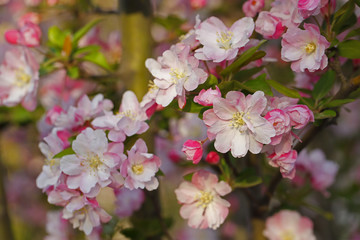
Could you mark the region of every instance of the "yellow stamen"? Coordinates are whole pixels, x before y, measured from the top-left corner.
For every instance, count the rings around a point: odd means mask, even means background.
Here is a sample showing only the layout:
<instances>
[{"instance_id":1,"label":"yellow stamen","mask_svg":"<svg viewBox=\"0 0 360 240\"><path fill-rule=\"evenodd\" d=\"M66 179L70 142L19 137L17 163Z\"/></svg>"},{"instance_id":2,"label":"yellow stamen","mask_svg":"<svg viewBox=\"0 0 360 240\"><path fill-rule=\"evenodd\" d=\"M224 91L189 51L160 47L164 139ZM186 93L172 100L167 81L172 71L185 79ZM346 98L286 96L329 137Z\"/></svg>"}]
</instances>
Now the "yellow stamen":
<instances>
[{"instance_id":1,"label":"yellow stamen","mask_svg":"<svg viewBox=\"0 0 360 240\"><path fill-rule=\"evenodd\" d=\"M228 32L220 32L222 33L217 32L217 37L218 35L217 41L216 39L217 43L221 46L219 47L222 48L226 50L230 49L232 45L232 41L231 43L232 37L235 35L230 31L226 31Z\"/></svg>"},{"instance_id":2,"label":"yellow stamen","mask_svg":"<svg viewBox=\"0 0 360 240\"><path fill-rule=\"evenodd\" d=\"M31 79L31 76L26 73L25 72L24 70L20 68L21 69L16 70L15 74L16 76L16 78L15 85L21 88L22 87L23 87L29 83Z\"/></svg>"},{"instance_id":3,"label":"yellow stamen","mask_svg":"<svg viewBox=\"0 0 360 240\"><path fill-rule=\"evenodd\" d=\"M316 49L316 45L312 42L306 45L305 49L307 53L308 54L309 54L313 53Z\"/></svg>"},{"instance_id":4,"label":"yellow stamen","mask_svg":"<svg viewBox=\"0 0 360 240\"><path fill-rule=\"evenodd\" d=\"M88 158L88 164L90 168L94 170L98 168L102 163L102 162L99 157L98 155L94 155Z\"/></svg>"},{"instance_id":5,"label":"yellow stamen","mask_svg":"<svg viewBox=\"0 0 360 240\"><path fill-rule=\"evenodd\" d=\"M294 234L291 232L287 231L281 235L281 240L294 240L295 238Z\"/></svg>"},{"instance_id":6,"label":"yellow stamen","mask_svg":"<svg viewBox=\"0 0 360 240\"><path fill-rule=\"evenodd\" d=\"M244 112L237 112L233 114L233 117L231 121L231 126L238 129L244 125L245 125L245 123L243 119L244 113Z\"/></svg>"},{"instance_id":7,"label":"yellow stamen","mask_svg":"<svg viewBox=\"0 0 360 240\"><path fill-rule=\"evenodd\" d=\"M204 208L205 208L212 202L214 197L213 196L211 192L204 191L200 191L200 197L198 194L197 197L198 202L196 204L197 207L200 206Z\"/></svg>"},{"instance_id":8,"label":"yellow stamen","mask_svg":"<svg viewBox=\"0 0 360 240\"><path fill-rule=\"evenodd\" d=\"M134 164L132 167L132 171L137 175L139 175L143 173L144 172L144 168L143 164Z\"/></svg>"}]
</instances>

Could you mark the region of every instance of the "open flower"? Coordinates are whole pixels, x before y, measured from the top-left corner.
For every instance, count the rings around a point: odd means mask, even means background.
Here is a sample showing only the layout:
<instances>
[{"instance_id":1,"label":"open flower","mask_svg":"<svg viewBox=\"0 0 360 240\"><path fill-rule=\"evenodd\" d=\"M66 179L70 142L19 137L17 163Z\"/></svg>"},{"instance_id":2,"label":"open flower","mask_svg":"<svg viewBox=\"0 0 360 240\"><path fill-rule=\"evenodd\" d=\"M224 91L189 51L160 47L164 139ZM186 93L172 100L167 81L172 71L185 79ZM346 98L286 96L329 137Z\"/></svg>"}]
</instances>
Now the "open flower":
<instances>
[{"instance_id":1,"label":"open flower","mask_svg":"<svg viewBox=\"0 0 360 240\"><path fill-rule=\"evenodd\" d=\"M190 55L190 45L179 44L172 46L170 50L165 51L161 57L158 57L157 61L153 59L147 59L145 63L146 66L155 78L154 81L155 88L157 89L156 102L164 107L170 104L173 99L177 97L179 102L179 107L183 108L186 102L185 95L186 91L193 91L201 84L205 82L208 74L199 67L199 61L194 57Z\"/></svg>"},{"instance_id":2,"label":"open flower","mask_svg":"<svg viewBox=\"0 0 360 240\"><path fill-rule=\"evenodd\" d=\"M152 154L148 153L148 150L146 144L143 139L138 139L135 143L133 147L128 151L128 158L122 163L121 168L121 173L125 180L125 186L131 190L139 188L143 189L145 188L150 191L155 189L158 187L159 183L155 175L159 168L161 163L159 158Z\"/></svg>"},{"instance_id":3,"label":"open flower","mask_svg":"<svg viewBox=\"0 0 360 240\"><path fill-rule=\"evenodd\" d=\"M19 30L15 29L9 30L6 32L4 36L8 43L15 44L23 45L29 47L35 47L40 45L41 34L41 30L39 26L33 22L27 21L21 26Z\"/></svg>"},{"instance_id":4,"label":"open flower","mask_svg":"<svg viewBox=\"0 0 360 240\"><path fill-rule=\"evenodd\" d=\"M304 30L297 28L290 28L283 36L282 43L281 56L283 60L288 62L292 62L291 67L293 71L298 72L303 72L307 69L309 72L313 72L319 69L324 69L328 64L328 59L325 54L325 50L330 46L330 44L325 37L320 34L320 30L316 25L312 24L304 24Z\"/></svg>"},{"instance_id":5,"label":"open flower","mask_svg":"<svg viewBox=\"0 0 360 240\"><path fill-rule=\"evenodd\" d=\"M284 32L286 28L285 27L282 23L280 18L277 17L271 13L266 11L261 11L263 12L260 12L258 17L255 23L256 26L254 30L264 36L264 38L271 39L276 39L280 37Z\"/></svg>"},{"instance_id":6,"label":"open flower","mask_svg":"<svg viewBox=\"0 0 360 240\"><path fill-rule=\"evenodd\" d=\"M108 152L108 142L104 130L94 130L90 128L86 128L83 132L81 132L73 142L72 147L76 154L66 155L60 160L60 167L63 172L68 175L67 184L70 189L75 189L79 188L84 193L89 193L98 183L102 188L110 184L111 171L119 164L122 153L116 154L112 152Z\"/></svg>"},{"instance_id":7,"label":"open flower","mask_svg":"<svg viewBox=\"0 0 360 240\"><path fill-rule=\"evenodd\" d=\"M225 195L231 192L231 187L226 182L222 181L218 182L218 179L216 175L204 170L201 170L193 174L191 183L189 182L182 182L179 187L175 191L178 201L183 205L180 210L180 215L185 219L189 219L188 225L193 228L198 228L202 229L207 228L217 229L224 221L227 216L229 211L230 203L220 197Z\"/></svg>"},{"instance_id":8,"label":"open flower","mask_svg":"<svg viewBox=\"0 0 360 240\"><path fill-rule=\"evenodd\" d=\"M0 67L0 105L3 105L11 107L16 105L20 103L28 110L34 110L36 106L36 95L38 86L39 76L38 69L39 71L39 66L34 56L29 50L20 48L14 48L5 53L4 61Z\"/></svg>"},{"instance_id":9,"label":"open flower","mask_svg":"<svg viewBox=\"0 0 360 240\"><path fill-rule=\"evenodd\" d=\"M267 101L263 92L259 91L256 92L252 95L245 96L243 93L235 91L231 91L226 95L226 99L220 98L216 98L214 101L213 109L207 110L203 115L205 124L208 126L208 136L210 140L215 139L215 149L221 153L225 153L231 149L231 152L234 157L242 157L246 155L248 150L253 153L256 154L261 151L263 144L269 144L276 133L272 124L260 115L265 109Z\"/></svg>"},{"instance_id":10,"label":"open flower","mask_svg":"<svg viewBox=\"0 0 360 240\"><path fill-rule=\"evenodd\" d=\"M265 229L263 233L269 240L289 239L304 240L316 240L313 230L313 223L309 218L301 216L300 214L294 211L286 210L282 210L276 214L266 220L266 225Z\"/></svg>"},{"instance_id":11,"label":"open flower","mask_svg":"<svg viewBox=\"0 0 360 240\"><path fill-rule=\"evenodd\" d=\"M196 34L196 39L204 46L201 48L196 50L195 57L201 60L210 60L216 62L221 62L225 60L230 60L234 59L237 55L239 48L243 47L248 42L251 35L254 29L254 23L252 18L248 17L242 18L237 21L228 29L221 20L215 17L210 17L201 23L195 32Z\"/></svg>"}]
</instances>

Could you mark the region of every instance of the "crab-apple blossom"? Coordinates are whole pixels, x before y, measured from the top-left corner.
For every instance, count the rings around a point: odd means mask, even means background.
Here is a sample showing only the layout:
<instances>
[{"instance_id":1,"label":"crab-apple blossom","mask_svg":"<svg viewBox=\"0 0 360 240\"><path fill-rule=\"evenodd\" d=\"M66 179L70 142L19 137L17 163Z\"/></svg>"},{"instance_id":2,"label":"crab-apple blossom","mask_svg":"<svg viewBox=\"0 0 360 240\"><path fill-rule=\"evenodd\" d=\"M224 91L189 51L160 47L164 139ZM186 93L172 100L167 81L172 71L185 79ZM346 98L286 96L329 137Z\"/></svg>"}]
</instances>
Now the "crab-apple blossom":
<instances>
[{"instance_id":1,"label":"crab-apple blossom","mask_svg":"<svg viewBox=\"0 0 360 240\"><path fill-rule=\"evenodd\" d=\"M255 17L257 13L261 11L265 4L265 0L248 0L243 4L242 8L245 15L245 16L250 17Z\"/></svg>"},{"instance_id":2,"label":"crab-apple blossom","mask_svg":"<svg viewBox=\"0 0 360 240\"><path fill-rule=\"evenodd\" d=\"M125 180L124 186L131 190L140 188L143 189L145 188L150 191L155 189L158 187L159 183L155 175L158 171L161 164L160 159L156 156L152 154L148 153L148 150L146 144L143 139L138 139L135 143L133 147L128 151L128 158L122 162L120 169L121 173Z\"/></svg>"},{"instance_id":3,"label":"crab-apple blossom","mask_svg":"<svg viewBox=\"0 0 360 240\"><path fill-rule=\"evenodd\" d=\"M148 59L145 61L145 65L154 77L154 84L158 90L156 97L156 103L165 107L169 105L174 98L178 98L179 107L183 108L186 102L186 91L193 91L201 84L205 82L207 77L207 73L199 67L199 61L194 57L190 55L190 46L182 44L178 44L171 47L171 49L164 52L163 55L156 60L152 59Z\"/></svg>"},{"instance_id":4,"label":"crab-apple blossom","mask_svg":"<svg viewBox=\"0 0 360 240\"><path fill-rule=\"evenodd\" d=\"M298 213L294 211L287 210L283 210L268 218L267 217L265 229L263 233L265 237L266 237L270 240L288 239L307 240L316 240L313 230L313 223L309 218L302 216Z\"/></svg>"},{"instance_id":5,"label":"crab-apple blossom","mask_svg":"<svg viewBox=\"0 0 360 240\"><path fill-rule=\"evenodd\" d=\"M39 76L39 66L37 61L32 53L27 49L18 47L10 50L5 53L5 57L3 62L0 67L0 105L3 105L11 107L21 103L23 107L30 111L34 110L36 106L36 95L38 86Z\"/></svg>"},{"instance_id":6,"label":"crab-apple blossom","mask_svg":"<svg viewBox=\"0 0 360 240\"><path fill-rule=\"evenodd\" d=\"M272 8L270 10L271 14L281 19L282 25L287 27L289 28L298 27L304 19L303 18L299 12L297 5L298 1L299 0L276 0L271 4Z\"/></svg>"},{"instance_id":7,"label":"crab-apple blossom","mask_svg":"<svg viewBox=\"0 0 360 240\"><path fill-rule=\"evenodd\" d=\"M263 92L258 91L251 95L250 94L245 97L243 93L235 91L231 91L226 94L226 99L221 98L217 98L214 100L213 109L207 110L203 116L205 124L208 126L208 136L210 140L216 139L214 145L216 150L222 153L225 153L231 150L231 154L235 157L242 157L246 155L248 151L256 154L260 152L264 144L269 144L276 133L274 128L271 123L261 116L266 106L267 102Z\"/></svg>"},{"instance_id":8,"label":"crab-apple blossom","mask_svg":"<svg viewBox=\"0 0 360 240\"><path fill-rule=\"evenodd\" d=\"M297 151L293 150L289 150L291 151L284 153L280 155L278 155L275 153L268 155L269 160L269 164L274 167L279 167L282 175L285 178L293 179L295 176L296 171L295 167L295 163L297 158Z\"/></svg>"},{"instance_id":9,"label":"crab-apple blossom","mask_svg":"<svg viewBox=\"0 0 360 240\"><path fill-rule=\"evenodd\" d=\"M19 30L15 29L9 30L5 33L4 38L5 36L6 41L12 44L16 44L23 45L29 47L35 47L40 45L41 35L41 31L40 27L36 24L32 23L34 22L27 21L21 26Z\"/></svg>"},{"instance_id":10,"label":"crab-apple blossom","mask_svg":"<svg viewBox=\"0 0 360 240\"><path fill-rule=\"evenodd\" d=\"M183 145L182 151L184 152L187 158L187 160L192 160L194 164L198 164L201 159L203 154L203 149L202 142L200 141L191 140L187 140Z\"/></svg>"},{"instance_id":11,"label":"crab-apple blossom","mask_svg":"<svg viewBox=\"0 0 360 240\"><path fill-rule=\"evenodd\" d=\"M289 106L284 109L285 112L290 116L291 122L291 126L296 129L300 129L304 127L310 122L314 122L314 115L312 111L305 105L292 105L294 106Z\"/></svg>"},{"instance_id":12,"label":"crab-apple blossom","mask_svg":"<svg viewBox=\"0 0 360 240\"><path fill-rule=\"evenodd\" d=\"M98 183L102 188L112 183L110 179L112 170L121 162L122 151L118 154L108 151L108 140L103 130L94 130L90 128L87 128L80 133L72 143L72 148L76 154L64 155L60 161L60 168L65 174L69 175L66 182L70 189L75 189L79 188L84 193L89 193Z\"/></svg>"},{"instance_id":13,"label":"crab-apple blossom","mask_svg":"<svg viewBox=\"0 0 360 240\"><path fill-rule=\"evenodd\" d=\"M303 72L306 70L313 72L320 69L324 69L328 64L328 59L324 51L331 45L320 33L319 27L313 24L304 23L304 30L297 28L290 28L283 36L282 43L281 56L284 61L291 62L291 69L296 72Z\"/></svg>"},{"instance_id":14,"label":"crab-apple blossom","mask_svg":"<svg viewBox=\"0 0 360 240\"><path fill-rule=\"evenodd\" d=\"M140 189L136 189L130 190L126 188L122 187L124 188L116 189L115 192L116 198L115 205L116 203L116 208L115 212L118 217L123 218L131 216L133 212L139 210L141 206L145 200L145 195L144 191Z\"/></svg>"},{"instance_id":15,"label":"crab-apple blossom","mask_svg":"<svg viewBox=\"0 0 360 240\"><path fill-rule=\"evenodd\" d=\"M311 183L313 188L326 194L326 189L333 184L336 175L339 168L338 164L332 161L326 159L326 157L323 151L319 149L316 149L309 152L305 149L300 153L296 162L296 168L300 170L300 171L304 171L310 174L311 179Z\"/></svg>"},{"instance_id":16,"label":"crab-apple blossom","mask_svg":"<svg viewBox=\"0 0 360 240\"><path fill-rule=\"evenodd\" d=\"M206 228L216 229L223 223L229 212L230 203L220 197L231 192L231 187L226 182L222 181L218 182L218 179L216 175L204 170L201 170L193 174L191 182L182 182L175 192L178 201L183 205L180 210L180 214L184 219L188 219L188 225L193 228L205 229Z\"/></svg>"},{"instance_id":17,"label":"crab-apple blossom","mask_svg":"<svg viewBox=\"0 0 360 240\"><path fill-rule=\"evenodd\" d=\"M289 133L291 130L291 121L290 117L287 113L280 109L275 109L268 112L267 113L264 118L268 120L273 126L276 132L275 136L271 138L271 145L275 145L280 143L282 139L283 135Z\"/></svg>"},{"instance_id":18,"label":"crab-apple blossom","mask_svg":"<svg viewBox=\"0 0 360 240\"><path fill-rule=\"evenodd\" d=\"M205 159L205 161L209 163L210 164L216 164L220 161L220 157L218 153L214 151L212 151L208 153Z\"/></svg>"},{"instance_id":19,"label":"crab-apple blossom","mask_svg":"<svg viewBox=\"0 0 360 240\"><path fill-rule=\"evenodd\" d=\"M219 88L217 87L219 86L215 86L215 89L210 88L206 90L204 89L201 90L198 95L194 97L194 102L199 104L203 106L212 106L213 104L214 99L218 97L221 97L221 93Z\"/></svg>"},{"instance_id":20,"label":"crab-apple blossom","mask_svg":"<svg viewBox=\"0 0 360 240\"><path fill-rule=\"evenodd\" d=\"M265 11L261 11L263 12L260 12L258 17L255 23L255 31L262 35L263 35L264 38L271 39L276 39L280 38L285 31L286 29L284 25L282 23L281 19L277 17L270 12Z\"/></svg>"},{"instance_id":21,"label":"crab-apple blossom","mask_svg":"<svg viewBox=\"0 0 360 240\"><path fill-rule=\"evenodd\" d=\"M87 199L83 201L77 201L77 199L73 199L72 201L75 201L71 209L67 208L64 208L62 217L68 220L72 224L74 228L78 228L83 231L87 235L91 234L94 227L100 226L101 223L105 223L111 220L111 216L102 209L98 204L96 200L91 199Z\"/></svg>"},{"instance_id":22,"label":"crab-apple blossom","mask_svg":"<svg viewBox=\"0 0 360 240\"><path fill-rule=\"evenodd\" d=\"M320 11L322 0L299 0L298 3L298 9L301 15L305 18L307 18L312 15L316 15L320 13Z\"/></svg>"},{"instance_id":23,"label":"crab-apple blossom","mask_svg":"<svg viewBox=\"0 0 360 240\"><path fill-rule=\"evenodd\" d=\"M253 19L249 17L245 17L237 21L229 28L225 26L223 22L219 19L215 17L210 17L201 23L195 32L196 38L203 46L195 51L195 57L198 59L208 61L221 62L225 60L233 60L237 55L240 48L244 46L248 42L251 35L254 29L254 23Z\"/></svg>"},{"instance_id":24,"label":"crab-apple blossom","mask_svg":"<svg viewBox=\"0 0 360 240\"><path fill-rule=\"evenodd\" d=\"M113 141L120 142L125 141L125 135L130 136L143 133L149 128L148 124L145 122L148 118L144 109L140 105L134 92L130 91L126 91L123 95L121 104L119 110L118 114L113 114L113 112L105 111L105 115L94 119L91 124L97 128L107 129L110 130L109 135L109 139Z\"/></svg>"}]
</instances>

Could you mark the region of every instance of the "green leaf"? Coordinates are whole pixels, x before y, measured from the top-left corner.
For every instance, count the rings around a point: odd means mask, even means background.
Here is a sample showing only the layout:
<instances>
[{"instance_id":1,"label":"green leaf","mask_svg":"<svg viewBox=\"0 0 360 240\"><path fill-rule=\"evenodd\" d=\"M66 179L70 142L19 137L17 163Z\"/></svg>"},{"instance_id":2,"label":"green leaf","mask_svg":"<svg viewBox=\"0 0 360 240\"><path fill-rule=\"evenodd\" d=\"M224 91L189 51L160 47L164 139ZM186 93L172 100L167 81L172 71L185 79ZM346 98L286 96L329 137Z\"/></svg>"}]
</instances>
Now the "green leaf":
<instances>
[{"instance_id":1,"label":"green leaf","mask_svg":"<svg viewBox=\"0 0 360 240\"><path fill-rule=\"evenodd\" d=\"M100 51L96 52L92 52L86 55L81 58L82 60L91 62L105 69L110 71L112 70L105 57Z\"/></svg>"},{"instance_id":2,"label":"green leaf","mask_svg":"<svg viewBox=\"0 0 360 240\"><path fill-rule=\"evenodd\" d=\"M69 33L69 31L63 31L59 29L55 24L54 26L50 27L48 31L48 38L50 43L54 46L62 49L63 45L64 45L64 41L66 37Z\"/></svg>"},{"instance_id":3,"label":"green leaf","mask_svg":"<svg viewBox=\"0 0 360 240\"><path fill-rule=\"evenodd\" d=\"M234 188L246 188L250 187L255 186L262 183L262 181L261 177L258 176L255 169L253 168L247 168L241 172L235 180L234 184L233 185Z\"/></svg>"},{"instance_id":4,"label":"green leaf","mask_svg":"<svg viewBox=\"0 0 360 240\"><path fill-rule=\"evenodd\" d=\"M266 82L277 91L282 94L289 97L294 98L301 98L300 93L299 95L298 91L288 88L280 83L277 82L273 80L267 79Z\"/></svg>"},{"instance_id":5,"label":"green leaf","mask_svg":"<svg viewBox=\"0 0 360 240\"><path fill-rule=\"evenodd\" d=\"M102 20L100 17L99 19L97 19L93 20L80 29L76 32L75 32L73 36L72 43L73 47L76 47L80 39L92 28Z\"/></svg>"},{"instance_id":6,"label":"green leaf","mask_svg":"<svg viewBox=\"0 0 360 240\"><path fill-rule=\"evenodd\" d=\"M67 74L70 78L74 79L78 79L80 74L79 69L77 66L70 66L72 67L68 67L67 70Z\"/></svg>"},{"instance_id":7,"label":"green leaf","mask_svg":"<svg viewBox=\"0 0 360 240\"><path fill-rule=\"evenodd\" d=\"M143 235L142 231L138 230L140 229L132 228L128 228L121 230L121 234L122 234L126 237L131 239L132 240L145 240L145 236Z\"/></svg>"},{"instance_id":8,"label":"green leaf","mask_svg":"<svg viewBox=\"0 0 360 240\"><path fill-rule=\"evenodd\" d=\"M260 47L262 45L266 42L266 40L262 40L258 45L251 48L242 53L238 59L233 62L233 63L223 70L222 70L220 74L223 76L225 76L236 71L250 61L254 61L258 59L263 57L264 52L255 54L256 52Z\"/></svg>"},{"instance_id":9,"label":"green leaf","mask_svg":"<svg viewBox=\"0 0 360 240\"><path fill-rule=\"evenodd\" d=\"M354 13L355 5L353 0L350 0L345 4L335 13L333 22L332 26L332 30L338 34L342 32L350 27L356 23L357 19L355 14Z\"/></svg>"},{"instance_id":10,"label":"green leaf","mask_svg":"<svg viewBox=\"0 0 360 240\"><path fill-rule=\"evenodd\" d=\"M198 113L205 107L201 105L194 102L192 101L194 100L189 99L186 103L186 104L182 110L183 112Z\"/></svg>"},{"instance_id":11,"label":"green leaf","mask_svg":"<svg viewBox=\"0 0 360 240\"><path fill-rule=\"evenodd\" d=\"M96 52L100 50L101 49L100 46L96 45L89 45L81 48L77 48L74 52L73 55L88 54L92 52Z\"/></svg>"},{"instance_id":12,"label":"green leaf","mask_svg":"<svg viewBox=\"0 0 360 240\"><path fill-rule=\"evenodd\" d=\"M264 67L265 66L260 66L262 67L256 67L249 69L242 70L236 73L235 73L233 78L242 82L249 79L250 78L254 75L261 71Z\"/></svg>"},{"instance_id":13,"label":"green leaf","mask_svg":"<svg viewBox=\"0 0 360 240\"><path fill-rule=\"evenodd\" d=\"M163 172L160 168L156 174L156 177L163 176L165 176L164 172Z\"/></svg>"},{"instance_id":14,"label":"green leaf","mask_svg":"<svg viewBox=\"0 0 360 240\"><path fill-rule=\"evenodd\" d=\"M184 19L180 19L180 18L174 15L169 15L169 16L165 18L163 17L155 17L154 22L162 26L168 30L174 31L172 30L176 29L180 28L181 25L186 22Z\"/></svg>"},{"instance_id":15,"label":"green leaf","mask_svg":"<svg viewBox=\"0 0 360 240\"><path fill-rule=\"evenodd\" d=\"M314 116L316 120L320 119L324 119L336 117L336 115L337 115L335 111L331 110L326 110L320 113L315 113Z\"/></svg>"},{"instance_id":16,"label":"green leaf","mask_svg":"<svg viewBox=\"0 0 360 240\"><path fill-rule=\"evenodd\" d=\"M325 105L326 108L330 108L342 106L342 105L353 102L356 99L337 99L339 100L334 100L326 104Z\"/></svg>"},{"instance_id":17,"label":"green leaf","mask_svg":"<svg viewBox=\"0 0 360 240\"><path fill-rule=\"evenodd\" d=\"M11 117L11 121L18 124L23 124L28 122L32 120L32 113L25 109L25 108L18 106L10 109L11 111L10 113Z\"/></svg>"},{"instance_id":18,"label":"green leaf","mask_svg":"<svg viewBox=\"0 0 360 240\"><path fill-rule=\"evenodd\" d=\"M351 31L346 35L345 39L351 38L353 37L360 36L360 28L356 28L358 29L355 29Z\"/></svg>"},{"instance_id":19,"label":"green leaf","mask_svg":"<svg viewBox=\"0 0 360 240\"><path fill-rule=\"evenodd\" d=\"M319 100L326 96L332 88L334 84L335 80L335 74L331 69L321 76L320 80L316 83L312 92L312 97L313 95L314 99Z\"/></svg>"},{"instance_id":20,"label":"green leaf","mask_svg":"<svg viewBox=\"0 0 360 240\"><path fill-rule=\"evenodd\" d=\"M195 91L199 91L203 89L208 89L213 87L217 85L218 85L218 81L217 77L211 74L210 73L207 79L203 84L199 85Z\"/></svg>"},{"instance_id":21,"label":"green leaf","mask_svg":"<svg viewBox=\"0 0 360 240\"><path fill-rule=\"evenodd\" d=\"M184 174L183 179L187 181L191 181L192 179L192 177L194 173L190 173L185 175Z\"/></svg>"},{"instance_id":22,"label":"green leaf","mask_svg":"<svg viewBox=\"0 0 360 240\"><path fill-rule=\"evenodd\" d=\"M360 41L356 40L346 40L348 41L341 42L338 46L338 51L340 56L351 59L356 59L360 58Z\"/></svg>"},{"instance_id":23,"label":"green leaf","mask_svg":"<svg viewBox=\"0 0 360 240\"><path fill-rule=\"evenodd\" d=\"M221 170L224 177L225 181L228 181L231 177L231 171L229 166L226 162L225 159L222 158L220 161L220 165L219 166Z\"/></svg>"},{"instance_id":24,"label":"green leaf","mask_svg":"<svg viewBox=\"0 0 360 240\"><path fill-rule=\"evenodd\" d=\"M68 147L70 148L67 148L62 151L58 153L54 156L53 155L54 160L56 158L60 158L66 155L68 155L75 154L74 149L73 151L72 147Z\"/></svg>"},{"instance_id":25,"label":"green leaf","mask_svg":"<svg viewBox=\"0 0 360 240\"><path fill-rule=\"evenodd\" d=\"M242 89L244 89L243 88L240 82L232 80L233 81L229 81L221 82L218 86L222 94L225 95L230 91L236 91Z\"/></svg>"},{"instance_id":26,"label":"green leaf","mask_svg":"<svg viewBox=\"0 0 360 240\"><path fill-rule=\"evenodd\" d=\"M247 81L242 85L246 87L245 89L253 93L257 91L263 91L266 95L273 96L273 94L271 88L267 82L266 81L266 74L262 74L255 79Z\"/></svg>"}]
</instances>

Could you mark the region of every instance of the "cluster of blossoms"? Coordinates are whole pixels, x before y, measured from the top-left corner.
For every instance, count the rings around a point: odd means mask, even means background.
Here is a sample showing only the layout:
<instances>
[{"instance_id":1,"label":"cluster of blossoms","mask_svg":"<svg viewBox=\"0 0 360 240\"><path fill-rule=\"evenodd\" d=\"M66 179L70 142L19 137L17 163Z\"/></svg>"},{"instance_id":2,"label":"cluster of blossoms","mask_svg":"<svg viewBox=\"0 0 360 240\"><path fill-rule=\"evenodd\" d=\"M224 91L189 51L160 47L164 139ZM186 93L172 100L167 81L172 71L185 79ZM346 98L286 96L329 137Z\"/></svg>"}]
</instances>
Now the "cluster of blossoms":
<instances>
[{"instance_id":1,"label":"cluster of blossoms","mask_svg":"<svg viewBox=\"0 0 360 240\"><path fill-rule=\"evenodd\" d=\"M160 159L149 152L143 139L138 139L132 147L124 155L124 142L126 137L141 133L147 130L147 115L140 105L134 93L128 90L123 96L119 111L115 116L112 112L113 105L111 101L98 94L91 100L85 95L78 100L76 106L69 106L66 110L56 104L46 113L45 122L48 126L48 135L44 137L39 147L47 159L42 171L37 179L37 186L47 193L49 203L64 207L61 217L72 223L74 228L78 228L88 235L92 233L94 227L98 227L101 223L109 221L111 216L102 209L96 199L101 189L105 187L113 188L117 196L124 195L124 191L130 191L128 198L134 195L137 201L130 202L120 198L121 203L117 211L121 217L128 216L141 206L144 196L140 189L155 190L158 186L158 181L155 175L161 164ZM69 142L72 136L76 136L75 140ZM136 190L132 194L131 190Z\"/></svg>"}]
</instances>

